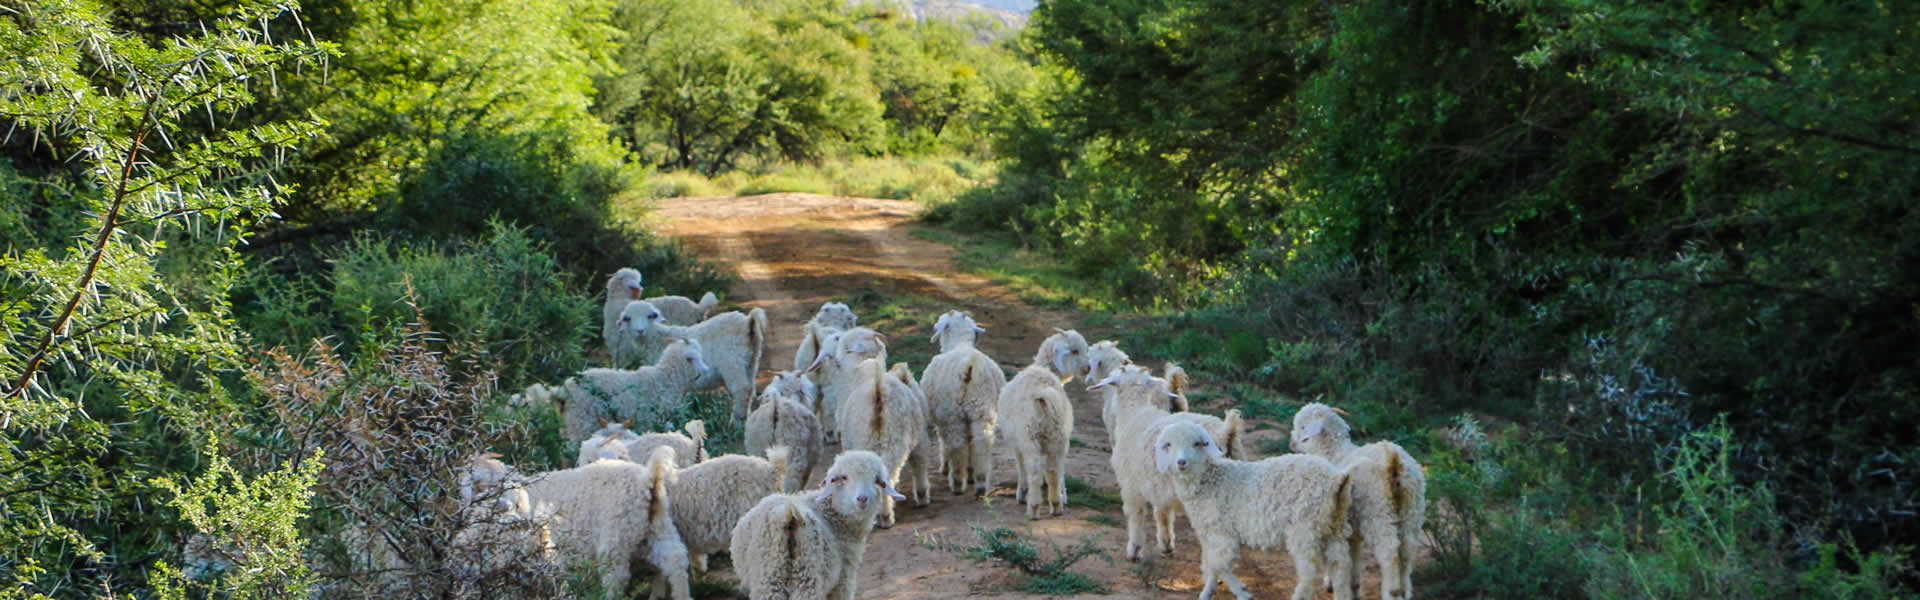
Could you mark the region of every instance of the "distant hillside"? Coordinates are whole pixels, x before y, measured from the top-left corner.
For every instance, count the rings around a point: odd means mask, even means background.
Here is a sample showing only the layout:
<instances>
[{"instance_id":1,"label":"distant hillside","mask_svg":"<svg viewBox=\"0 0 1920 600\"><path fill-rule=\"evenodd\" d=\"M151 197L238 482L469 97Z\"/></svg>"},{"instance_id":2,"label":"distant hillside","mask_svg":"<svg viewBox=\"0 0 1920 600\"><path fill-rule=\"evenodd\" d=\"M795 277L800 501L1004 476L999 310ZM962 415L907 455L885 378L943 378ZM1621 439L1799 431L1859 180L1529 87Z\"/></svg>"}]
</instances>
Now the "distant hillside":
<instances>
[{"instance_id":1,"label":"distant hillside","mask_svg":"<svg viewBox=\"0 0 1920 600\"><path fill-rule=\"evenodd\" d=\"M852 0L856 2L894 7L922 21L931 18L957 20L975 13L984 15L998 22L1009 30L1017 30L1025 26L1029 18L1029 14L1038 3L1033 0Z\"/></svg>"},{"instance_id":2,"label":"distant hillside","mask_svg":"<svg viewBox=\"0 0 1920 600\"><path fill-rule=\"evenodd\" d=\"M976 4L986 7L1025 15L1031 13L1037 5L1037 0L978 0L967 4Z\"/></svg>"}]
</instances>

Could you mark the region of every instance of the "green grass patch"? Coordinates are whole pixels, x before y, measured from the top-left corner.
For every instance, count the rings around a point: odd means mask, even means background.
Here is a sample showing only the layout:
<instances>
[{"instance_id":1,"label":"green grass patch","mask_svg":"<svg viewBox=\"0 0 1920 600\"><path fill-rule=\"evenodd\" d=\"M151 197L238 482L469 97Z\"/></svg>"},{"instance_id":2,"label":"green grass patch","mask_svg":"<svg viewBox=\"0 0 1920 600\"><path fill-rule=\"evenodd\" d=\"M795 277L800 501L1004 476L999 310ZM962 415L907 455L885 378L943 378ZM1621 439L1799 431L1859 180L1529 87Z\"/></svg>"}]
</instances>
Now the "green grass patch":
<instances>
[{"instance_id":1,"label":"green grass patch","mask_svg":"<svg viewBox=\"0 0 1920 600\"><path fill-rule=\"evenodd\" d=\"M1102 584L1085 575L1067 570L1074 564L1087 557L1098 557L1111 563L1111 557L1097 548L1094 537L1089 536L1070 546L1062 547L1048 542L1048 552L1053 558L1044 558L1033 537L1005 528L988 529L973 526L972 531L979 543L965 546L938 541L922 540L923 545L959 554L977 562L996 561L1018 569L1024 575L1016 587L1025 593L1047 595L1103 594L1108 592Z\"/></svg>"},{"instance_id":2,"label":"green grass patch","mask_svg":"<svg viewBox=\"0 0 1920 600\"><path fill-rule=\"evenodd\" d=\"M647 177L641 186L648 198L697 197L724 195L732 191L722 189L711 180L704 176L694 172L684 171L676 171L652 174Z\"/></svg>"},{"instance_id":3,"label":"green grass patch","mask_svg":"<svg viewBox=\"0 0 1920 600\"><path fill-rule=\"evenodd\" d=\"M1118 300L1120 296L1115 288L1076 272L1068 265L1055 259L1052 254L1023 247L1011 235L987 233L979 234L963 234L935 227L920 227L911 232L917 238L954 247L956 263L963 269L1015 290L1023 301L1033 305L1060 308L1071 308L1088 311L1112 311L1132 308Z\"/></svg>"},{"instance_id":4,"label":"green grass patch","mask_svg":"<svg viewBox=\"0 0 1920 600\"><path fill-rule=\"evenodd\" d=\"M1108 513L1098 513L1082 519L1090 523L1106 527L1125 528L1125 519L1121 516Z\"/></svg>"},{"instance_id":5,"label":"green grass patch","mask_svg":"<svg viewBox=\"0 0 1920 600\"><path fill-rule=\"evenodd\" d=\"M1076 477L1068 476L1066 480L1066 487L1070 503L1095 510L1104 511L1116 510L1122 507L1123 503L1117 491L1096 488Z\"/></svg>"},{"instance_id":6,"label":"green grass patch","mask_svg":"<svg viewBox=\"0 0 1920 600\"><path fill-rule=\"evenodd\" d=\"M752 179L735 191L735 195L744 196L788 192L827 194L832 193L832 187L829 182L803 174L780 173L760 176Z\"/></svg>"},{"instance_id":7,"label":"green grass patch","mask_svg":"<svg viewBox=\"0 0 1920 600\"><path fill-rule=\"evenodd\" d=\"M648 198L737 195L742 196L783 192L796 192L917 201L930 204L948 202L963 192L977 187L994 174L990 165L960 156L932 156L928 157L862 157L811 164L774 163L708 177L695 172L677 171L650 175L642 186Z\"/></svg>"}]
</instances>

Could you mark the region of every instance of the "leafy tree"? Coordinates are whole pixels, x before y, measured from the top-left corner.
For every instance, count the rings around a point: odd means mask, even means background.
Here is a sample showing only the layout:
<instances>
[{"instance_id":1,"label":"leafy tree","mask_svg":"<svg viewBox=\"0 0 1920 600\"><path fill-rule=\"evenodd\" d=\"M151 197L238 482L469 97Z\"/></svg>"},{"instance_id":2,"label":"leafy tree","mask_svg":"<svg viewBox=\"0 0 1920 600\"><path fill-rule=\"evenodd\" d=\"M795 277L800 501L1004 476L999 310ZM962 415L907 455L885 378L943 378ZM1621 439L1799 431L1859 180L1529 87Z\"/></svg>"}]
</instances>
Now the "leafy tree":
<instances>
[{"instance_id":1,"label":"leafy tree","mask_svg":"<svg viewBox=\"0 0 1920 600\"><path fill-rule=\"evenodd\" d=\"M1912 69L1917 5L1879 2L1783 3L1460 2L1228 3L1205 0L1062 1L1038 9L1029 41L1064 71L1062 92L1005 127L997 143L1011 160L997 187L950 215L990 215L1147 301L1220 305L1223 335L1257 328L1273 341L1266 365L1239 365L1247 378L1405 413L1472 410L1530 421L1582 462L1568 477L1600 506L1672 500L1648 465L1707 416L1720 413L1750 451L1734 459L1742 479L1765 480L1806 548L1843 534L1873 551L1915 536L1920 489L1888 473L1913 460L1914 396L1920 389L1912 299L1920 296L1915 203L1920 167L1920 86Z\"/></svg>"},{"instance_id":2,"label":"leafy tree","mask_svg":"<svg viewBox=\"0 0 1920 600\"><path fill-rule=\"evenodd\" d=\"M869 145L879 110L874 95L865 82L865 65L843 29L850 19L837 8L799 3L760 6L680 0L627 0L616 10L616 22L630 36L619 57L625 72L602 81L607 96L596 110L624 130L631 145L656 158L662 168L698 170L709 175L730 169L749 157L816 160L839 147ZM652 151L656 140L664 149Z\"/></svg>"},{"instance_id":3,"label":"leafy tree","mask_svg":"<svg viewBox=\"0 0 1920 600\"><path fill-rule=\"evenodd\" d=\"M286 82L293 89L286 100L271 107L276 114L312 112L331 122L328 134L311 147L292 175L309 193L287 206L287 217L297 223L324 222L344 214L382 209L399 200L424 200L405 186L434 164L432 158L445 142L481 134L506 138L536 134L545 141L541 146L514 145L514 160L554 170L617 168L624 151L609 143L605 127L585 112L594 93L591 76L605 68L617 32L607 25L608 4L591 0L527 3L495 0L413 3L331 0L316 6L315 36L338 43L342 56L323 71L309 71ZM485 213L474 216L474 229L484 231ZM573 187L549 193L579 193Z\"/></svg>"},{"instance_id":4,"label":"leafy tree","mask_svg":"<svg viewBox=\"0 0 1920 600\"><path fill-rule=\"evenodd\" d=\"M306 118L226 130L188 128L247 107L281 73L318 67L332 48L266 25L294 8L290 3L251 2L189 34L153 42L110 28L99 5L83 0L0 4L0 119L31 152L65 159L43 172L19 172L40 182L45 193L10 199L0 213L62 230L10 237L0 274L0 521L0 568L25 591L76 595L141 581L147 561L167 551L180 524L148 500L155 475L191 469L196 453L180 442L233 417L215 371L236 365L244 352L244 334L232 326L225 296L241 261L234 249L289 191L270 177L281 156L317 135L321 122ZM35 213L68 211L82 206L84 219Z\"/></svg>"}]
</instances>

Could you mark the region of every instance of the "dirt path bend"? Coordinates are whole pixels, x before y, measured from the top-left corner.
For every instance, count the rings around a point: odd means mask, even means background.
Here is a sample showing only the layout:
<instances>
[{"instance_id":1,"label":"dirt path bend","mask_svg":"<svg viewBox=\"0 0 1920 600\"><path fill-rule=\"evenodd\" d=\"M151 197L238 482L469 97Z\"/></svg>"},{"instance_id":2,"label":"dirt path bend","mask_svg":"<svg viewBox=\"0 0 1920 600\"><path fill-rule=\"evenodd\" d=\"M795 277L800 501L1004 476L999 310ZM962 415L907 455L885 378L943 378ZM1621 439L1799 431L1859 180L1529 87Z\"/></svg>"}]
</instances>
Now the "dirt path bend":
<instances>
[{"instance_id":1,"label":"dirt path bend","mask_svg":"<svg viewBox=\"0 0 1920 600\"><path fill-rule=\"evenodd\" d=\"M916 203L789 193L746 197L703 197L662 200L653 216L661 232L681 237L701 254L732 269L740 278L729 299L740 306L765 308L772 328L761 380L792 365L801 326L823 302L842 300L861 289L934 298L970 312L991 328L980 340L981 349L1011 370L1026 363L1052 327L1072 327L1079 314L1024 305L1016 292L956 268L948 247L911 236ZM1029 522L1012 498L1013 458L1005 443L996 449L995 477L1000 483L989 502L945 494L945 482L937 482L933 503L924 508L901 506L896 527L874 532L861 573L860 598L1033 598L1010 587L1017 579L1004 564L974 563L954 553L930 547L942 543L974 545L971 527L1007 527L1034 535L1048 558L1048 543L1064 548L1090 536L1113 559L1085 558L1071 569L1100 581L1110 593L1085 598L1192 598L1200 589L1199 549L1190 530L1181 524L1176 552L1142 566L1124 560L1125 530L1119 508L1093 511L1070 499L1066 516ZM1117 489L1109 462L1108 437L1098 418L1099 406L1076 382L1068 386L1074 401L1076 428L1068 462L1069 475L1101 489ZM1235 572L1260 597L1286 597L1293 586L1291 563L1284 555L1246 551ZM913 331L889 331L889 336L930 336L931 322ZM1378 594L1374 576L1369 576L1362 595Z\"/></svg>"}]
</instances>

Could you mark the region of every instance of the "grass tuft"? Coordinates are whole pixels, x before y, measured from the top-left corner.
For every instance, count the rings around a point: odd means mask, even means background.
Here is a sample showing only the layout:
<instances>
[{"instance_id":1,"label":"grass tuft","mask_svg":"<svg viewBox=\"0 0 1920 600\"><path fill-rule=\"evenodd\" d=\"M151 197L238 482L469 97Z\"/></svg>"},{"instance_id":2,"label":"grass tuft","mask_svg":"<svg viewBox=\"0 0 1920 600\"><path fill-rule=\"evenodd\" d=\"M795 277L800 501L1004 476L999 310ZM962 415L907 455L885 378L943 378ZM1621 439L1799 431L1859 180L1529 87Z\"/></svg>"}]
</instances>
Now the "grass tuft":
<instances>
[{"instance_id":1,"label":"grass tuft","mask_svg":"<svg viewBox=\"0 0 1920 600\"><path fill-rule=\"evenodd\" d=\"M1108 513L1099 513L1086 517L1084 520L1090 523L1106 527L1122 528L1126 525L1123 517Z\"/></svg>"},{"instance_id":2,"label":"grass tuft","mask_svg":"<svg viewBox=\"0 0 1920 600\"><path fill-rule=\"evenodd\" d=\"M917 238L953 247L955 260L961 268L1015 290L1023 302L1037 306L1095 311L1112 311L1130 308L1117 299L1122 297L1117 290L1097 280L1083 276L1048 253L1031 250L1021 245L1009 234L962 234L944 229L922 227L911 232Z\"/></svg>"},{"instance_id":3,"label":"grass tuft","mask_svg":"<svg viewBox=\"0 0 1920 600\"><path fill-rule=\"evenodd\" d=\"M1023 592L1046 595L1071 595L1087 593L1107 594L1106 588L1088 576L1068 570L1074 563L1091 556L1111 562L1111 558L1096 547L1094 538L1088 536L1072 546L1064 547L1048 543L1052 559L1043 559L1032 538L1007 528L987 529L973 526L972 531L979 543L969 547L927 539L920 541L925 546L956 553L975 561L999 561L1018 569L1025 576L1016 587Z\"/></svg>"},{"instance_id":4,"label":"grass tuft","mask_svg":"<svg viewBox=\"0 0 1920 600\"><path fill-rule=\"evenodd\" d=\"M1120 509L1124 504L1116 491L1096 488L1076 477L1068 476L1066 480L1066 487L1071 503L1094 510L1107 511Z\"/></svg>"}]
</instances>

